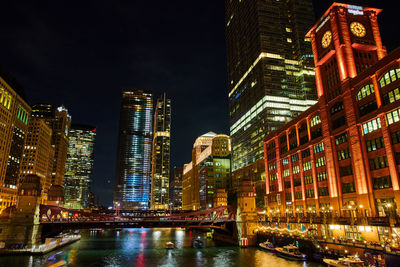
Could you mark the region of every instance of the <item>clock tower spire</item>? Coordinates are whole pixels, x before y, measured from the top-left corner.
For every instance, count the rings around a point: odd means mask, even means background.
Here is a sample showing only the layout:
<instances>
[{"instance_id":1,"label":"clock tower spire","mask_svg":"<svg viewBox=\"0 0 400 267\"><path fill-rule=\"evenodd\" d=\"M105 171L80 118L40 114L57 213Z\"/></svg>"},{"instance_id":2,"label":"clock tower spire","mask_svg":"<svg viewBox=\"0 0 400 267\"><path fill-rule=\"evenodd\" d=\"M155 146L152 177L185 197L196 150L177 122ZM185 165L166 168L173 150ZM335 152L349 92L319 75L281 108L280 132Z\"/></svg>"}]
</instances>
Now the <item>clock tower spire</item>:
<instances>
[{"instance_id":1,"label":"clock tower spire","mask_svg":"<svg viewBox=\"0 0 400 267\"><path fill-rule=\"evenodd\" d=\"M307 34L311 39L314 58L317 90L319 99L323 95L327 103L343 92L341 92L341 85L346 79L355 77L367 68L375 63L386 55L386 51L382 44L377 19L380 9L357 6L338 3L333 3L320 20Z\"/></svg>"}]
</instances>

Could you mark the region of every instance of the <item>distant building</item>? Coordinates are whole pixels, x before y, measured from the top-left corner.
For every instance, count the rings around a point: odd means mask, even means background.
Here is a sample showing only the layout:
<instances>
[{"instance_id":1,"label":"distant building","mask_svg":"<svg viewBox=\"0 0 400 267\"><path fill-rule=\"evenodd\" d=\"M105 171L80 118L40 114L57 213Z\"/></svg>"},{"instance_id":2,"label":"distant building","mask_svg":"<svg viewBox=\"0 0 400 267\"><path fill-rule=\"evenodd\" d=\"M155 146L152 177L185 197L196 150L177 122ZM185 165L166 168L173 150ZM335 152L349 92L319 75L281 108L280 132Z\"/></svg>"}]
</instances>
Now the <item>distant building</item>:
<instances>
[{"instance_id":1,"label":"distant building","mask_svg":"<svg viewBox=\"0 0 400 267\"><path fill-rule=\"evenodd\" d=\"M278 1L274 0L252 1L235 1L225 0L226 43L227 47L228 91L230 115L230 134L232 142L232 161L233 181L237 187L238 180L245 178L251 179L255 183L257 206L263 207L265 192L265 178L262 139L269 132L277 129L316 102L316 98L313 57L309 38L305 38L305 34L315 21L312 4L312 0L296 0Z\"/></svg>"},{"instance_id":2,"label":"distant building","mask_svg":"<svg viewBox=\"0 0 400 267\"><path fill-rule=\"evenodd\" d=\"M44 120L32 116L28 124L29 126L23 154L20 176L20 180L24 179L24 177L31 174L36 175L40 178L42 188L41 195L42 193L41 203L46 205L48 197L48 192L51 185L52 172L55 150L52 144L52 129L48 126Z\"/></svg>"},{"instance_id":3,"label":"distant building","mask_svg":"<svg viewBox=\"0 0 400 267\"><path fill-rule=\"evenodd\" d=\"M116 168L115 178L114 201L115 208L134 209L148 209L150 201L151 173L152 132L153 106L153 96L152 92L143 90L123 90L122 95L120 114Z\"/></svg>"},{"instance_id":4,"label":"distant building","mask_svg":"<svg viewBox=\"0 0 400 267\"><path fill-rule=\"evenodd\" d=\"M169 190L170 198L170 204L172 209L177 210L181 210L182 208L182 179L183 167L177 167L175 166L172 170L171 174L170 175L170 183L169 181L170 186Z\"/></svg>"},{"instance_id":5,"label":"distant building","mask_svg":"<svg viewBox=\"0 0 400 267\"><path fill-rule=\"evenodd\" d=\"M0 68L0 212L6 208L15 204L17 195L17 188L25 141L27 135L31 109L25 100L22 88L18 84L7 72Z\"/></svg>"},{"instance_id":6,"label":"distant building","mask_svg":"<svg viewBox=\"0 0 400 267\"><path fill-rule=\"evenodd\" d=\"M96 129L94 126L78 124L72 124L69 133L69 141L64 180L64 206L68 208L81 209L89 206L90 187L92 180L94 157L94 151L96 135Z\"/></svg>"},{"instance_id":7,"label":"distant building","mask_svg":"<svg viewBox=\"0 0 400 267\"><path fill-rule=\"evenodd\" d=\"M231 185L230 166L230 160L231 146L229 136L222 134L217 134L210 132L197 138L194 144L192 152L192 161L189 163L184 165L182 181L182 210L193 210L212 208L215 200L213 200L216 189L220 189L229 190Z\"/></svg>"},{"instance_id":8,"label":"distant building","mask_svg":"<svg viewBox=\"0 0 400 267\"><path fill-rule=\"evenodd\" d=\"M151 209L164 209L168 208L169 200L169 186L170 164L170 143L171 121L171 100L167 98L165 92L157 101L155 109L154 120L154 133L153 137L152 160L151 194Z\"/></svg>"},{"instance_id":9,"label":"distant building","mask_svg":"<svg viewBox=\"0 0 400 267\"><path fill-rule=\"evenodd\" d=\"M32 116L39 119L43 119L52 129L53 133L52 138L52 143L55 149L53 165L51 175L52 176L51 183L53 185L62 187L64 183L65 166L68 148L69 136L69 131L71 124L71 117L68 113L68 110L63 106L57 107L56 109L53 105L47 104L36 104L32 106Z\"/></svg>"}]
</instances>

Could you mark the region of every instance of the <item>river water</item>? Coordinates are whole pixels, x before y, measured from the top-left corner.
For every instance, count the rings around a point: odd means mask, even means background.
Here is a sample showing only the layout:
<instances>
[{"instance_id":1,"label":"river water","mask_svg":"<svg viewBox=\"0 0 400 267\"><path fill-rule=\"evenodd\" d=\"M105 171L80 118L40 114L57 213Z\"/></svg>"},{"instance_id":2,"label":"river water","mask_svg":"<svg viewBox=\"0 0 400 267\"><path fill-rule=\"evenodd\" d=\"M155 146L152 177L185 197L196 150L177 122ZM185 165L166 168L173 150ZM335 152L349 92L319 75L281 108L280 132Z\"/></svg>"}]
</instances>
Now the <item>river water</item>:
<instances>
[{"instance_id":1,"label":"river water","mask_svg":"<svg viewBox=\"0 0 400 267\"><path fill-rule=\"evenodd\" d=\"M94 266L133 266L137 267L158 266L173 266L196 267L215 266L219 267L238 266L250 267L255 266L270 266L274 267L285 266L310 266L315 267L324 265L313 262L296 262L280 258L269 252L263 251L257 248L240 248L229 245L219 244L210 239L205 238L204 233L173 229L158 228L144 229L100 230L84 230L80 241L74 243L42 256L0 256L0 266L11 267L18 266L61 266L54 263L66 262L64 266L81 266L85 267ZM206 241L206 248L191 248L191 241L199 236ZM171 250L164 249L167 241L175 242L176 248Z\"/></svg>"}]
</instances>

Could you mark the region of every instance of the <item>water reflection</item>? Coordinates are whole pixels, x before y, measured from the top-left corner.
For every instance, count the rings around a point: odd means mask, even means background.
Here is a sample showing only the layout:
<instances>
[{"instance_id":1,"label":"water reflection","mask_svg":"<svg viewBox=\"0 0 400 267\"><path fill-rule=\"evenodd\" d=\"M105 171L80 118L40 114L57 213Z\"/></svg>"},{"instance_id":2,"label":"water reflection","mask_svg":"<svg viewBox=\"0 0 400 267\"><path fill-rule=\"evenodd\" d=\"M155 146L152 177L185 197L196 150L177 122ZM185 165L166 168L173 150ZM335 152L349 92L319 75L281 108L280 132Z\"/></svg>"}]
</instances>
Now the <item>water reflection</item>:
<instances>
[{"instance_id":1,"label":"water reflection","mask_svg":"<svg viewBox=\"0 0 400 267\"><path fill-rule=\"evenodd\" d=\"M273 254L254 248L241 249L237 247L216 245L212 239L206 239L203 233L187 231L180 229L146 229L125 229L118 231L110 230L82 231L82 240L54 252L41 256L12 256L0 257L0 266L30 266L35 267L46 266L65 261L66 266L136 266L140 267L155 266L184 266L192 267L215 266L221 267L236 266L250 267L255 266L271 266L275 267L284 266L324 266L313 263L306 263L290 261L277 257ZM196 249L191 247L192 239L200 236L206 241L206 248ZM164 249L167 241L174 242L176 249L170 250Z\"/></svg>"}]
</instances>

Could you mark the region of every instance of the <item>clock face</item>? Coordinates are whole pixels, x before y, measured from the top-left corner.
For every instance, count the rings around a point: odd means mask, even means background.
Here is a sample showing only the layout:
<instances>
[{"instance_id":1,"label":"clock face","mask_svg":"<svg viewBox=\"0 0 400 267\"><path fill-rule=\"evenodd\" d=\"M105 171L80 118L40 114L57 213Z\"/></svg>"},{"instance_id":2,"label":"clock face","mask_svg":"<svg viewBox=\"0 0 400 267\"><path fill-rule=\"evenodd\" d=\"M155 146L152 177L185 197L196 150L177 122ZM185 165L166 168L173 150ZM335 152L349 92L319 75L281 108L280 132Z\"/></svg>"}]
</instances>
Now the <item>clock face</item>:
<instances>
[{"instance_id":1,"label":"clock face","mask_svg":"<svg viewBox=\"0 0 400 267\"><path fill-rule=\"evenodd\" d=\"M326 31L323 36L321 42L323 48L325 48L329 46L331 42L332 38L332 34L331 31Z\"/></svg>"},{"instance_id":2,"label":"clock face","mask_svg":"<svg viewBox=\"0 0 400 267\"><path fill-rule=\"evenodd\" d=\"M358 37L364 37L366 34L366 30L364 26L361 23L357 22L352 22L350 25L350 29L353 34Z\"/></svg>"}]
</instances>

